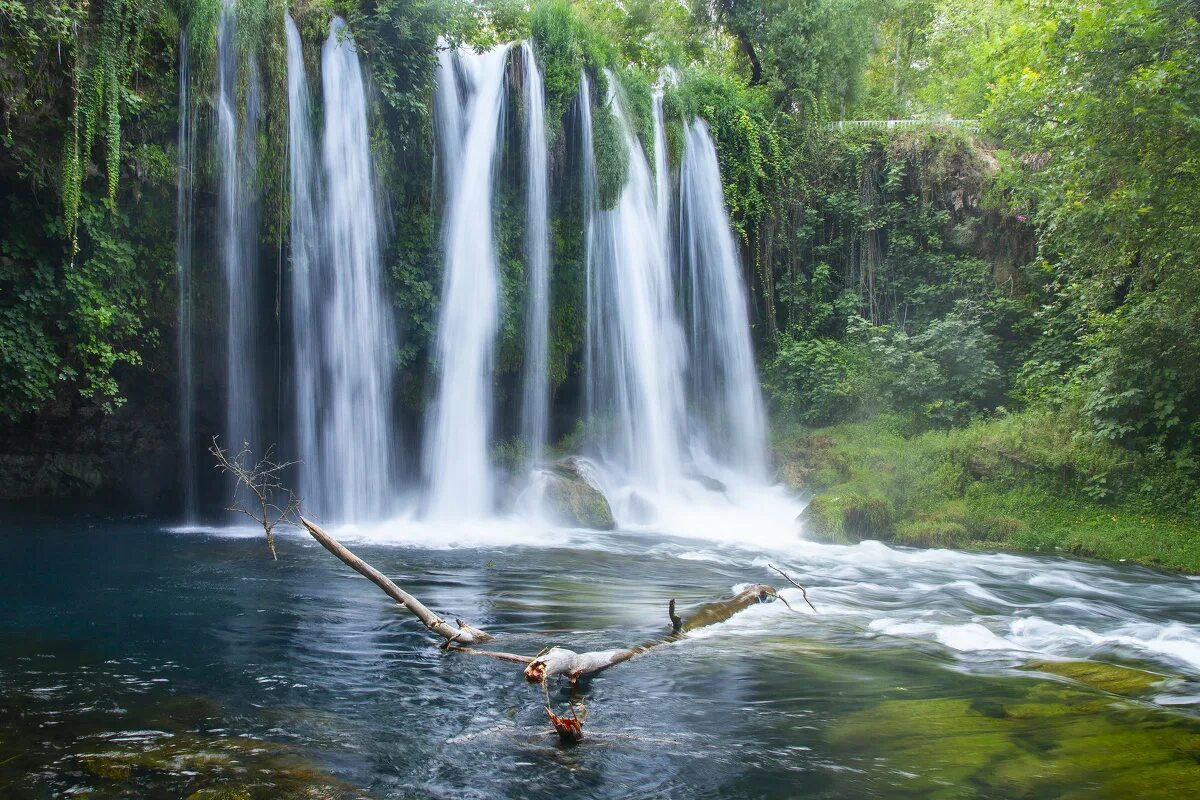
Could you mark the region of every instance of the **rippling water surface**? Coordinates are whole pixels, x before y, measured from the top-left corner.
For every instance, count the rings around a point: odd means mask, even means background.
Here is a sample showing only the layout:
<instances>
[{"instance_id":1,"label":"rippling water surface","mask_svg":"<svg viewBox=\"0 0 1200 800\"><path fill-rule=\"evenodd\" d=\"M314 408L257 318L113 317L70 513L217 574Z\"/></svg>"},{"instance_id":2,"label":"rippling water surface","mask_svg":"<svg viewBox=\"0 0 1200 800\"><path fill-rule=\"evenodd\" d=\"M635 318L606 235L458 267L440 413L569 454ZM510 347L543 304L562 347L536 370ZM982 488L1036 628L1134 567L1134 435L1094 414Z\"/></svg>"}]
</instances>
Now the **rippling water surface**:
<instances>
[{"instance_id":1,"label":"rippling water surface","mask_svg":"<svg viewBox=\"0 0 1200 800\"><path fill-rule=\"evenodd\" d=\"M1187 797L1200 795L1200 583L1190 577L1064 559L810 544L753 517L698 512L672 534L649 530L597 534L500 523L441 531L406 522L338 532L358 553L443 615L458 615L497 634L497 648L532 654L550 643L591 650L639 642L665 631L668 598L685 606L727 596L741 583L785 584L767 565L779 564L808 588L816 614L788 587L790 605L768 603L600 675L583 686L587 741L564 748L548 733L540 689L524 684L515 665L440 652L414 619L307 538L284 534L276 562L253 531L177 531L146 520L80 519L9 524L0 547L0 797L433 797ZM554 686L550 698L562 711L571 695Z\"/></svg>"}]
</instances>

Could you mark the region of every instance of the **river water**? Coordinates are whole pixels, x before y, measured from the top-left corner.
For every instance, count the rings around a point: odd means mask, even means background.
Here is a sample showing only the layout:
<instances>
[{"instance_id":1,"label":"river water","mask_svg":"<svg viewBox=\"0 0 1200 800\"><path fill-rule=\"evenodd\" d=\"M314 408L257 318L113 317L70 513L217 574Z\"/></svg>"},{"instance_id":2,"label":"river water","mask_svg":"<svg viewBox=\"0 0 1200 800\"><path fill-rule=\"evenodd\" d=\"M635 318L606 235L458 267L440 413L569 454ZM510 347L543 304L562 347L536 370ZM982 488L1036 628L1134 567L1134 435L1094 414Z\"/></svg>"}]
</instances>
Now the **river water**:
<instances>
[{"instance_id":1,"label":"river water","mask_svg":"<svg viewBox=\"0 0 1200 800\"><path fill-rule=\"evenodd\" d=\"M359 554L447 617L458 615L493 632L499 649L531 654L551 643L590 650L639 642L666 632L668 598L685 607L729 595L740 583L786 584L767 565L776 562L808 587L815 614L792 588L782 592L792 605L766 604L592 678L583 688L586 742L574 747L559 746L546 725L540 688L524 684L515 665L440 651L412 617L298 531L281 535L277 562L253 530L175 530L151 520L77 516L63 520L10 519L0 550L0 797L184 797L205 798L376 797L1189 797L1200 791L1200 582L1188 577L1059 558L816 545L756 528L702 536L643 531L592 533L495 522L447 532L411 522L337 531ZM571 698L565 687L552 687L550 700L561 713Z\"/></svg>"}]
</instances>

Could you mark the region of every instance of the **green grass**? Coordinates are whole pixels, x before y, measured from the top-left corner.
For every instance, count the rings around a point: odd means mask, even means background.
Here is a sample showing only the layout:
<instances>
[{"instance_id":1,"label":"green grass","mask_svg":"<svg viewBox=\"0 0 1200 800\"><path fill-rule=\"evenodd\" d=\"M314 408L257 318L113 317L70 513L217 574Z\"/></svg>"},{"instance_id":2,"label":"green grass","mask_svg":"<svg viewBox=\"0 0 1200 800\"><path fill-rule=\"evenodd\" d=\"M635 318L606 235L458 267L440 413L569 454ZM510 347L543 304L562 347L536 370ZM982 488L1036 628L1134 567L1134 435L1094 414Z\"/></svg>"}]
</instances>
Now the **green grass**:
<instances>
[{"instance_id":1,"label":"green grass","mask_svg":"<svg viewBox=\"0 0 1200 800\"><path fill-rule=\"evenodd\" d=\"M962 429L906 435L899 420L884 416L871 421L811 430L785 428L775 437L782 478L795 488L814 493L804 516L809 536L827 541L852 542L870 538L914 546L1001 549L1070 554L1116 561L1124 560L1174 570L1200 573L1200 497L1187 476L1150 458L1076 436L1068 415L1028 411L979 422Z\"/></svg>"}]
</instances>

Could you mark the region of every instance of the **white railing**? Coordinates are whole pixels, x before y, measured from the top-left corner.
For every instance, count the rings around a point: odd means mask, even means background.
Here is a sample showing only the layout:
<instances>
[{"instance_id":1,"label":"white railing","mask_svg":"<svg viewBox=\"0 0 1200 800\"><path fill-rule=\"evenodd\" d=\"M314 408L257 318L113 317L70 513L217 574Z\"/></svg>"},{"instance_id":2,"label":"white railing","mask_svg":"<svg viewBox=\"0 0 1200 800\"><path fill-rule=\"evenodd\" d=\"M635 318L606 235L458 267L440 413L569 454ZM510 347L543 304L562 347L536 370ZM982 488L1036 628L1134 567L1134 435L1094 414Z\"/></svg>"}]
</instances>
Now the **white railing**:
<instances>
[{"instance_id":1,"label":"white railing","mask_svg":"<svg viewBox=\"0 0 1200 800\"><path fill-rule=\"evenodd\" d=\"M934 127L941 126L958 128L978 133L979 127L979 120L975 119L906 119L904 120L842 120L831 123L831 128L839 130L851 127L886 128Z\"/></svg>"}]
</instances>

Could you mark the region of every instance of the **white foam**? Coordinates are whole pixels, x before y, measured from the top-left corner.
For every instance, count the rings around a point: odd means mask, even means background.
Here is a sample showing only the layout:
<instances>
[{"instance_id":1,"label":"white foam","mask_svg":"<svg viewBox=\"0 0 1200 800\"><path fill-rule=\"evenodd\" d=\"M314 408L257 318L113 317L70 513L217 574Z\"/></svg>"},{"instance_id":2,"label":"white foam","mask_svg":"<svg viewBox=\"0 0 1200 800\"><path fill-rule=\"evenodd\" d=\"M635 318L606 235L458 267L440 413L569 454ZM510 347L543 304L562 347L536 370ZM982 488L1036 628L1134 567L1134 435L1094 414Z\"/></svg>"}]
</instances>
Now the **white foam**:
<instances>
[{"instance_id":1,"label":"white foam","mask_svg":"<svg viewBox=\"0 0 1200 800\"><path fill-rule=\"evenodd\" d=\"M919 622L906 622L886 618L873 621L868 627L872 631L891 636L934 640L947 647L960 652L1005 651L1028 651L1024 646L994 633L982 624L976 622L955 624L943 624Z\"/></svg>"}]
</instances>

